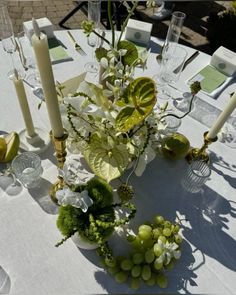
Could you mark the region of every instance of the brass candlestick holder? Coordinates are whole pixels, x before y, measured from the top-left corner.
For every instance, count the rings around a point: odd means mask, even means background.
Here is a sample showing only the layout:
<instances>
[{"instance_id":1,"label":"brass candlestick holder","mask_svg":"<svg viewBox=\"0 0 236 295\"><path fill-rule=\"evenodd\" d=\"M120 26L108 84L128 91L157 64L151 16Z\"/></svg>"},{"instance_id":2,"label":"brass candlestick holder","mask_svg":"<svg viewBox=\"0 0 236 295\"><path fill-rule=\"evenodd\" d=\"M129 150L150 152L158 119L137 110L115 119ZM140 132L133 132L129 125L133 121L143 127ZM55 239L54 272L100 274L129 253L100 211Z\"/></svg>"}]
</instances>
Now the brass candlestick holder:
<instances>
[{"instance_id":1,"label":"brass candlestick holder","mask_svg":"<svg viewBox=\"0 0 236 295\"><path fill-rule=\"evenodd\" d=\"M186 161L187 159L188 163L190 163L194 160L201 160L207 163L210 163L210 159L209 155L206 151L206 150L211 143L216 142L218 138L216 137L213 139L208 138L207 136L208 132L205 132L204 135L204 143L201 148L192 148L188 153L186 157Z\"/></svg>"},{"instance_id":2,"label":"brass candlestick holder","mask_svg":"<svg viewBox=\"0 0 236 295\"><path fill-rule=\"evenodd\" d=\"M52 132L50 132L50 135L53 141L56 153L57 163L57 164L58 169L63 169L64 164L66 160L66 154L67 156L66 147L66 139L68 138L68 134L65 132L63 136L59 138L53 136ZM49 193L51 198L53 202L57 203L56 192L64 187L64 180L59 174L58 176L58 181L55 182L51 188Z\"/></svg>"}]
</instances>

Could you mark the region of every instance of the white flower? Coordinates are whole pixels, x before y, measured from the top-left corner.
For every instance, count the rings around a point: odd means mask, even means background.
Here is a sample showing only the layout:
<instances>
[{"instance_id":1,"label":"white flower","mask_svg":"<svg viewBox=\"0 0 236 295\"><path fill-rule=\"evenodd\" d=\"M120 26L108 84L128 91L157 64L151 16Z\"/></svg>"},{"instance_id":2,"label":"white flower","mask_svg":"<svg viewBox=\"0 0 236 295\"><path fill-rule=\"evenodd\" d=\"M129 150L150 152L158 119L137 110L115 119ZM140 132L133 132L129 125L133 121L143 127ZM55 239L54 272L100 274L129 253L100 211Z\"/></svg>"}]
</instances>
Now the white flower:
<instances>
[{"instance_id":1,"label":"white flower","mask_svg":"<svg viewBox=\"0 0 236 295\"><path fill-rule=\"evenodd\" d=\"M179 247L175 242L171 243L168 242L164 243L159 239L158 240L158 244L162 250L162 254L155 260L159 263L163 263L166 265L168 265L170 262L172 258L179 259L181 255L181 253L179 249L178 249Z\"/></svg>"},{"instance_id":2,"label":"white flower","mask_svg":"<svg viewBox=\"0 0 236 295\"><path fill-rule=\"evenodd\" d=\"M117 78L114 82L114 85L110 84L107 80L106 85L108 89L104 91L104 92L108 94L110 93L110 96L114 96L114 97L116 100L120 98L120 94L122 89L122 81L118 79Z\"/></svg>"},{"instance_id":3,"label":"white flower","mask_svg":"<svg viewBox=\"0 0 236 295\"><path fill-rule=\"evenodd\" d=\"M89 197L88 192L87 190L82 191L81 193L72 191L68 188L63 188L65 189L59 190L56 193L56 197L58 201L59 204L63 206L70 205L74 207L79 208L84 212L87 212L88 208L93 204L93 200Z\"/></svg>"},{"instance_id":4,"label":"white flower","mask_svg":"<svg viewBox=\"0 0 236 295\"><path fill-rule=\"evenodd\" d=\"M135 170L136 177L137 176L141 176L143 173L145 169L147 164L153 160L156 156L156 154L152 147L149 144L145 149L143 153L141 155L138 160L138 164Z\"/></svg>"}]
</instances>

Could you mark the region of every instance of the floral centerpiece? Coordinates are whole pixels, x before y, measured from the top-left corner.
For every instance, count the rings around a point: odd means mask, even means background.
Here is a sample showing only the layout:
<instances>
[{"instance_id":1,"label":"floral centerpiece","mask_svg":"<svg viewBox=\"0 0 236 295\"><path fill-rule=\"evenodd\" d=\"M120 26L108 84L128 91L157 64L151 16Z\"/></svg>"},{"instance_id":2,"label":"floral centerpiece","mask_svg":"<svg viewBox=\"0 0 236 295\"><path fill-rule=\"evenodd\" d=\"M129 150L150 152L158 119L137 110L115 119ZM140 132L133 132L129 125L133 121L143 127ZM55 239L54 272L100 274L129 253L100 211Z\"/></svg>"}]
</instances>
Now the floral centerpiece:
<instances>
[{"instance_id":1,"label":"floral centerpiece","mask_svg":"<svg viewBox=\"0 0 236 295\"><path fill-rule=\"evenodd\" d=\"M103 42L104 46L102 44L96 51L96 55L97 59L100 63L100 83L96 84L84 81L79 86L76 92L63 97L63 91L61 91L64 107L64 124L69 134L69 141L72 147L80 150L94 173L109 182L114 179L122 175L125 170L133 163L137 175L141 175L145 168L146 164L155 158L157 149L160 144L164 129L164 125L160 121L160 113L164 113L164 109L158 113L153 111L157 101L156 96L157 91L155 82L150 77L141 77L134 79L134 69L138 66L145 68L146 64L147 55L146 51L139 53L135 45L128 41L122 39L125 27L130 16L137 5L136 1L123 24L119 37L115 39L114 29L112 21L110 19L111 29L111 41L107 39L104 34L100 34L94 29L93 22L89 21L85 21L81 24L88 37L92 33L99 36ZM108 0L108 15L110 15L110 6Z\"/></svg>"},{"instance_id":2,"label":"floral centerpiece","mask_svg":"<svg viewBox=\"0 0 236 295\"><path fill-rule=\"evenodd\" d=\"M158 105L156 84L150 77L142 77L134 78L134 70L136 66L146 68L147 51L139 53L135 45L128 41L122 39L125 27L138 2L133 2L118 38L115 38L114 26L111 17L111 4L108 0L108 16L111 28L111 39L106 38L105 32L101 34L95 30L93 22L89 21L83 21L82 26L86 35L95 34L102 40L101 46L96 49L96 57L100 65L99 83L95 84L84 80L84 74L80 78L80 82L77 89L71 93L65 92L64 85L58 85L58 92L61 98L64 127L68 130L70 150L81 153L96 177L81 185L68 185L69 195L61 204L57 225L65 238L57 244L59 245L76 233L90 241L98 244L102 255L105 259L105 264L109 272L115 275L117 282L125 282L130 275L134 279L132 287L137 288L139 284L138 278L142 275L142 280L152 286L157 272L159 285L165 288L166 282L162 270L170 268L180 256L181 237L178 233L179 225L166 220L161 217L154 218L154 222L140 226L138 234L127 237L138 254L120 261L114 258L106 240L117 226L128 223L135 213L135 206L128 201L134 196L134 190L129 184L129 178L134 171L137 176L141 176L147 164L154 159L162 147L162 143L165 136L165 125L163 118L174 114L166 114L167 103L163 106ZM117 178L121 179L122 185L116 190L121 200L117 203L113 203L111 181ZM114 208L119 206L130 209L128 216L120 219L115 217ZM189 112L191 111L193 97L200 89L198 84L191 87L192 97ZM127 169L132 169L125 182L121 177ZM86 211L81 206L82 202L86 203ZM62 198L66 195L64 191Z\"/></svg>"}]
</instances>

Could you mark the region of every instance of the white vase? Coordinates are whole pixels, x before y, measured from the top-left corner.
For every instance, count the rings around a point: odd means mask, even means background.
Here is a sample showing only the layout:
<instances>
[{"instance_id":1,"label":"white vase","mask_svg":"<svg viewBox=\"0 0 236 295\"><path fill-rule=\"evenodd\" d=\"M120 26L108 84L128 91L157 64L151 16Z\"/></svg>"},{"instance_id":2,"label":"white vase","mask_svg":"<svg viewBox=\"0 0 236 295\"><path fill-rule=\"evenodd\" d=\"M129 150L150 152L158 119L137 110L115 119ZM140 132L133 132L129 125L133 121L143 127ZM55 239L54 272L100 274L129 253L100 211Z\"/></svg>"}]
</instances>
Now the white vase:
<instances>
[{"instance_id":1,"label":"white vase","mask_svg":"<svg viewBox=\"0 0 236 295\"><path fill-rule=\"evenodd\" d=\"M78 232L77 232L71 237L72 241L76 244L76 246L82 249L89 250L93 250L98 248L98 244L96 243L92 243L94 242L87 241L78 234Z\"/></svg>"}]
</instances>

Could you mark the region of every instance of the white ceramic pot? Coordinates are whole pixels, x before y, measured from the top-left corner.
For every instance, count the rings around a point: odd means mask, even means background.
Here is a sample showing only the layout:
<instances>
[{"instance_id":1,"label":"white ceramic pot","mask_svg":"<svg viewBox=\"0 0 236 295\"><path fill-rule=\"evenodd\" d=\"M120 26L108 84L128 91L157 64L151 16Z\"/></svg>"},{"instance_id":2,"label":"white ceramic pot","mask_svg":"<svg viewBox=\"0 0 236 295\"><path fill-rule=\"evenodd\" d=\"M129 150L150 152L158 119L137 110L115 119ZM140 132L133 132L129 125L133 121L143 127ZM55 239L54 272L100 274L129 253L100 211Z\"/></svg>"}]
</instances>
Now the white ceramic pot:
<instances>
[{"instance_id":1,"label":"white ceramic pot","mask_svg":"<svg viewBox=\"0 0 236 295\"><path fill-rule=\"evenodd\" d=\"M85 240L86 239L82 239L80 235L77 233L75 233L71 238L76 245L78 247L82 249L91 250L97 249L98 248L98 244L97 243L93 243Z\"/></svg>"}]
</instances>

